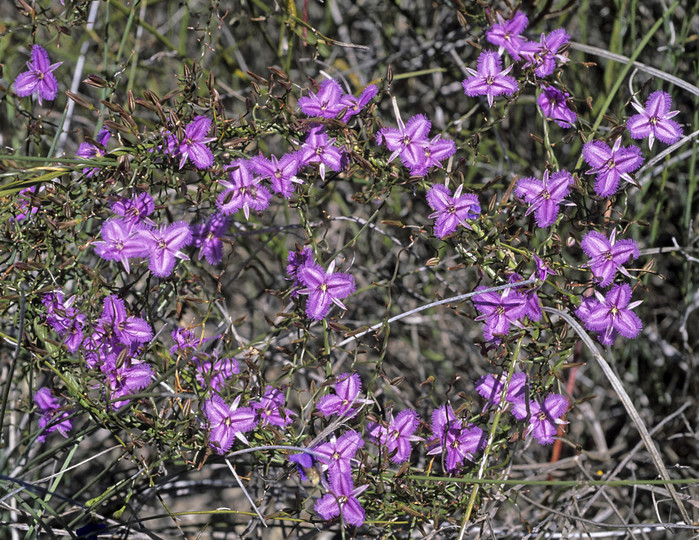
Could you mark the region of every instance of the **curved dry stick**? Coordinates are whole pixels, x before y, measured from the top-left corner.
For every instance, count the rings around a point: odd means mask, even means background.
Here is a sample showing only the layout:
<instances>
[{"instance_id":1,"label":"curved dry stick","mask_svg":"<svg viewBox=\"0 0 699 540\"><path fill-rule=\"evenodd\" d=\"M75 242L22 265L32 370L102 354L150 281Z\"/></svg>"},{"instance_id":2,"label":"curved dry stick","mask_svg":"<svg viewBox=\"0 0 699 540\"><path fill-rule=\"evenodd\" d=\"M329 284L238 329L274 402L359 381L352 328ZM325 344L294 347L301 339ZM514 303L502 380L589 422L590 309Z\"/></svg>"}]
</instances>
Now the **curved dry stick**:
<instances>
[{"instance_id":1,"label":"curved dry stick","mask_svg":"<svg viewBox=\"0 0 699 540\"><path fill-rule=\"evenodd\" d=\"M662 479L668 483L664 484L671 498L678 508L682 517L686 524L691 524L692 521L670 480L670 476L650 435L647 428L640 417L623 385L588 334L570 314L554 308L543 306L543 311L557 315L564 319L578 335L593 355L618 396L627 412L631 418Z\"/></svg>"}]
</instances>

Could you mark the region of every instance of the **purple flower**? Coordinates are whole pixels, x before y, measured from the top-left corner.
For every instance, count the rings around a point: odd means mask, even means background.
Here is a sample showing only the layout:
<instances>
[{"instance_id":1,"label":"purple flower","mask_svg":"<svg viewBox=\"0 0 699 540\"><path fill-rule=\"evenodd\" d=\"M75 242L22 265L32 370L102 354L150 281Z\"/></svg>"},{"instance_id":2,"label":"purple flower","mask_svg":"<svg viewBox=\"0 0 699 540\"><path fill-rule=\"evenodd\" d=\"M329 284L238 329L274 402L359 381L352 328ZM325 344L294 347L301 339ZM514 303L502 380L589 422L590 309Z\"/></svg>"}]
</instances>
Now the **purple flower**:
<instances>
[{"instance_id":1,"label":"purple flower","mask_svg":"<svg viewBox=\"0 0 699 540\"><path fill-rule=\"evenodd\" d=\"M293 423L294 412L284 407L286 400L283 392L273 387L268 386L259 401L251 404L252 408L258 413L263 427L267 425L272 425L284 428Z\"/></svg>"},{"instance_id":2,"label":"purple flower","mask_svg":"<svg viewBox=\"0 0 699 540\"><path fill-rule=\"evenodd\" d=\"M529 420L530 425L526 432L531 432L535 439L542 445L548 445L553 443L559 426L567 423L560 418L567 412L569 404L567 400L564 396L556 394L549 394L542 404L538 401L529 401L529 408L530 415ZM523 400L514 405L513 410L513 415L521 421L527 417L527 405Z\"/></svg>"},{"instance_id":3,"label":"purple flower","mask_svg":"<svg viewBox=\"0 0 699 540\"><path fill-rule=\"evenodd\" d=\"M243 433L253 430L257 424L257 416L251 407L238 408L241 396L236 397L232 405L228 406L219 395L215 395L204 403L204 412L210 432L210 445L217 454L224 454L232 447L235 437L245 444L249 444Z\"/></svg>"},{"instance_id":4,"label":"purple flower","mask_svg":"<svg viewBox=\"0 0 699 540\"><path fill-rule=\"evenodd\" d=\"M462 421L456 418L452 409L447 405L434 411L432 419L432 430L433 434L428 444L428 455L442 454L445 458L444 464L447 471L452 471L459 468L465 459L472 460L474 454L485 446L485 433L478 427L470 424L464 425Z\"/></svg>"},{"instance_id":5,"label":"purple flower","mask_svg":"<svg viewBox=\"0 0 699 540\"><path fill-rule=\"evenodd\" d=\"M443 238L452 233L461 225L468 229L472 229L466 220L478 218L481 210L476 194L466 194L462 195L463 185L458 187L452 198L450 189L441 184L435 184L428 192L426 196L428 204L434 211L428 218L436 218L434 229L436 237Z\"/></svg>"},{"instance_id":6,"label":"purple flower","mask_svg":"<svg viewBox=\"0 0 699 540\"><path fill-rule=\"evenodd\" d=\"M41 387L34 395L34 402L42 415L39 421L39 426L41 433L36 440L39 444L44 442L47 434L57 431L63 436L67 438L69 432L72 428L72 423L69 417L69 412L61 410L61 406L48 387Z\"/></svg>"},{"instance_id":7,"label":"purple flower","mask_svg":"<svg viewBox=\"0 0 699 540\"><path fill-rule=\"evenodd\" d=\"M183 140L176 145L174 154L180 154L179 169L183 167L189 158L198 169L206 169L212 166L214 161L213 154L206 144L215 140L217 137L207 137L211 127L212 123L209 118L202 116L198 116L186 126Z\"/></svg>"},{"instance_id":8,"label":"purple flower","mask_svg":"<svg viewBox=\"0 0 699 540\"><path fill-rule=\"evenodd\" d=\"M403 164L410 169L410 176L425 176L432 167L442 167L441 162L453 155L456 151L456 147L454 141L450 139L443 139L438 135L428 141L422 141L422 154L416 162L411 161L413 155L407 153L401 156Z\"/></svg>"},{"instance_id":9,"label":"purple flower","mask_svg":"<svg viewBox=\"0 0 699 540\"><path fill-rule=\"evenodd\" d=\"M148 364L142 363L133 363L131 359L127 359L121 366L117 366L115 362L106 362L102 369L107 376L110 406L116 410L128 404L130 400L123 397L144 389L149 385L154 375L152 369Z\"/></svg>"},{"instance_id":10,"label":"purple flower","mask_svg":"<svg viewBox=\"0 0 699 540\"><path fill-rule=\"evenodd\" d=\"M122 217L123 221L130 224L144 224L155 227L155 223L146 216L152 214L155 208L154 201L148 192L141 192L135 197L131 199L122 198L112 203L111 208L112 212Z\"/></svg>"},{"instance_id":11,"label":"purple flower","mask_svg":"<svg viewBox=\"0 0 699 540\"><path fill-rule=\"evenodd\" d=\"M335 262L333 261L326 272L318 263L309 263L299 268L297 275L299 280L306 288L298 292L309 296L306 303L306 314L310 319L321 320L326 317L332 303L344 310L348 308L340 301L355 292L355 285L353 277L349 273L334 272Z\"/></svg>"},{"instance_id":12,"label":"purple flower","mask_svg":"<svg viewBox=\"0 0 699 540\"><path fill-rule=\"evenodd\" d=\"M188 328L179 327L171 332L171 336L176 344L169 349L170 355L181 355L186 356L192 353L200 346L209 339L198 337L194 331Z\"/></svg>"},{"instance_id":13,"label":"purple flower","mask_svg":"<svg viewBox=\"0 0 699 540\"><path fill-rule=\"evenodd\" d=\"M524 67L532 66L536 75L543 78L551 74L555 69L557 60L561 63L567 62L568 58L563 54L558 54L558 50L563 46L568 43L570 36L562 29L557 29L546 35L542 33L539 44L526 43L520 49L520 54L528 60Z\"/></svg>"},{"instance_id":14,"label":"purple flower","mask_svg":"<svg viewBox=\"0 0 699 540\"><path fill-rule=\"evenodd\" d=\"M242 208L246 219L249 219L250 209L260 213L270 205L271 194L267 188L260 185L262 177L252 177L247 160L240 159L235 161L227 168L233 168L228 177L230 181L223 180L219 183L226 189L218 196L217 205L223 214L227 215L234 214Z\"/></svg>"},{"instance_id":15,"label":"purple flower","mask_svg":"<svg viewBox=\"0 0 699 540\"><path fill-rule=\"evenodd\" d=\"M588 232L581 241L581 247L590 259L588 263L594 276L600 280L600 286L605 287L611 284L618 268L625 276L629 275L621 266L630 259L635 259L640 255L636 242L631 239L627 239L616 241L616 230L614 230L609 239L602 233L595 231Z\"/></svg>"},{"instance_id":16,"label":"purple flower","mask_svg":"<svg viewBox=\"0 0 699 540\"><path fill-rule=\"evenodd\" d=\"M149 251L144 243L140 233L145 232L142 226L133 222L128 222L122 219L110 219L103 223L101 230L101 239L93 243L95 249L95 253L104 259L121 262L128 274L130 271L129 259L139 257L148 257Z\"/></svg>"},{"instance_id":17,"label":"purple flower","mask_svg":"<svg viewBox=\"0 0 699 540\"><path fill-rule=\"evenodd\" d=\"M541 304L538 296L536 287L523 290L521 286L515 288L516 293L520 295L524 301L525 309L524 316L526 316L533 321L538 321L542 318ZM523 280L522 276L516 273L512 273L508 279L509 283L516 283Z\"/></svg>"},{"instance_id":18,"label":"purple flower","mask_svg":"<svg viewBox=\"0 0 699 540\"><path fill-rule=\"evenodd\" d=\"M572 127L575 122L577 117L576 113L569 108L567 100L571 95L549 86L542 84L542 91L537 100L537 102L546 118L556 121L558 125L564 128Z\"/></svg>"},{"instance_id":19,"label":"purple flower","mask_svg":"<svg viewBox=\"0 0 699 540\"><path fill-rule=\"evenodd\" d=\"M542 281L547 279L546 276L549 275L556 275L556 272L550 268L550 263L544 261L536 255L532 255L537 267L536 274L537 278Z\"/></svg>"},{"instance_id":20,"label":"purple flower","mask_svg":"<svg viewBox=\"0 0 699 540\"><path fill-rule=\"evenodd\" d=\"M319 164L320 177L325 180L325 168L327 167L336 172L341 171L343 167L344 153L334 146L335 138L330 139L325 131L323 126L315 126L310 129L307 137L299 152L299 160L303 165L307 165L315 163Z\"/></svg>"},{"instance_id":21,"label":"purple flower","mask_svg":"<svg viewBox=\"0 0 699 540\"><path fill-rule=\"evenodd\" d=\"M422 438L413 435L420 423L418 414L413 410L407 409L400 412L394 420L392 413L389 413L388 424L387 426L375 423L370 423L367 428L367 435L379 444L385 446L394 463L400 463L408 460L411 452L411 443L423 440Z\"/></svg>"},{"instance_id":22,"label":"purple flower","mask_svg":"<svg viewBox=\"0 0 699 540\"><path fill-rule=\"evenodd\" d=\"M38 101L41 106L43 98L52 102L57 95L58 89L58 83L52 72L63 63L61 62L50 64L49 56L45 49L39 45L34 44L32 48L31 57L31 61L27 63L28 70L19 74L14 81L14 87L16 95L20 97L26 97L36 92Z\"/></svg>"},{"instance_id":23,"label":"purple flower","mask_svg":"<svg viewBox=\"0 0 699 540\"><path fill-rule=\"evenodd\" d=\"M515 194L531 204L525 215L534 212L538 227L545 228L555 223L559 213L559 206L570 190L570 186L574 183L572 175L564 170L554 174L549 179L549 171L545 170L542 180L531 177L523 178L518 181L515 190Z\"/></svg>"},{"instance_id":24,"label":"purple flower","mask_svg":"<svg viewBox=\"0 0 699 540\"><path fill-rule=\"evenodd\" d=\"M493 292L482 293L474 297L473 302L475 307L482 314L474 320L485 320L484 331L484 337L488 341L500 342L498 335L507 335L511 324L518 324L518 320L527 314L527 310L526 299L521 295L512 289L507 289L500 294ZM476 291L487 288L483 286L478 286Z\"/></svg>"},{"instance_id":25,"label":"purple flower","mask_svg":"<svg viewBox=\"0 0 699 540\"><path fill-rule=\"evenodd\" d=\"M199 248L199 260L205 257L208 263L215 266L220 263L223 257L223 245L221 238L227 231L230 225L228 218L220 213L216 212L204 223L194 226L193 231L193 245Z\"/></svg>"},{"instance_id":26,"label":"purple flower","mask_svg":"<svg viewBox=\"0 0 699 540\"><path fill-rule=\"evenodd\" d=\"M109 326L121 344L128 345L135 343L145 343L151 340L153 336L152 328L148 322L143 319L132 316L127 316L126 307L123 300L115 295L111 295L104 299L103 310L98 322L105 326Z\"/></svg>"},{"instance_id":27,"label":"purple flower","mask_svg":"<svg viewBox=\"0 0 699 540\"><path fill-rule=\"evenodd\" d=\"M36 192L36 186L32 186L20 190L17 194L17 201L14 203L18 210L15 216L11 216L10 220L20 221L25 219L29 215L35 214L38 210L38 206L31 206L32 198L32 194Z\"/></svg>"},{"instance_id":28,"label":"purple flower","mask_svg":"<svg viewBox=\"0 0 699 540\"><path fill-rule=\"evenodd\" d=\"M364 441L359 433L353 430L348 430L339 437L339 439L333 436L330 441L321 444L312 448L314 452L315 457L324 465L324 469L328 471L330 482L335 490L341 490L345 492L352 490L351 461L354 457L357 451L364 446Z\"/></svg>"},{"instance_id":29,"label":"purple flower","mask_svg":"<svg viewBox=\"0 0 699 540\"><path fill-rule=\"evenodd\" d=\"M193 359L197 371L196 376L197 380L203 388L209 388L215 392L221 392L232 377L240 372L239 364L236 358L225 358L219 359L215 351L208 360L197 357Z\"/></svg>"},{"instance_id":30,"label":"purple flower","mask_svg":"<svg viewBox=\"0 0 699 540\"><path fill-rule=\"evenodd\" d=\"M670 111L672 103L670 94L662 91L655 91L648 97L645 108L636 102L632 102L633 107L640 113L633 116L627 121L626 126L632 138L637 139L649 138L649 148L652 148L655 138L666 144L673 144L679 140L684 133L678 122L670 119L679 114L678 110Z\"/></svg>"},{"instance_id":31,"label":"purple flower","mask_svg":"<svg viewBox=\"0 0 699 540\"><path fill-rule=\"evenodd\" d=\"M489 374L480 379L476 387L476 391L490 404L495 406L499 406L503 390L507 375L503 373L498 379ZM521 372L517 372L512 375L505 400L513 405L525 399L526 394L525 390L527 382L527 377L525 373Z\"/></svg>"},{"instance_id":32,"label":"purple flower","mask_svg":"<svg viewBox=\"0 0 699 540\"><path fill-rule=\"evenodd\" d=\"M350 482L349 487L346 484L334 487L332 492L326 494L315 503L314 508L317 513L325 520L330 520L337 516L341 515L345 524L353 525L359 527L365 522L365 513L358 500L357 497L369 487L368 485L361 486L355 489Z\"/></svg>"},{"instance_id":33,"label":"purple flower","mask_svg":"<svg viewBox=\"0 0 699 540\"><path fill-rule=\"evenodd\" d=\"M356 412L351 405L364 403L367 400L357 399L361 389L361 381L360 376L356 373L344 373L338 376L334 386L335 394L329 394L322 397L319 401L316 407L322 415L326 418L334 414L342 416L353 416Z\"/></svg>"},{"instance_id":34,"label":"purple flower","mask_svg":"<svg viewBox=\"0 0 699 540\"><path fill-rule=\"evenodd\" d=\"M294 279L294 286L299 285L298 276L298 272L302 266L309 264L313 264L313 255L312 248L306 247L299 251L291 251L288 255L288 264L286 268L288 279Z\"/></svg>"},{"instance_id":35,"label":"purple flower","mask_svg":"<svg viewBox=\"0 0 699 540\"><path fill-rule=\"evenodd\" d=\"M84 338L83 330L86 319L85 314L81 313L76 309L71 306L77 297L73 296L64 302L63 292L59 289L44 296L42 301L47 308L46 321L56 332L60 336L64 338L64 342L69 352L73 353L77 352Z\"/></svg>"},{"instance_id":36,"label":"purple flower","mask_svg":"<svg viewBox=\"0 0 699 540\"><path fill-rule=\"evenodd\" d=\"M595 140L587 142L583 148L583 159L593 168L585 173L597 175L594 187L596 193L601 197L607 197L613 195L617 190L620 179L633 183L632 179L628 173L638 169L644 161L639 148L633 145L621 148L621 137L619 137L612 148L603 142Z\"/></svg>"},{"instance_id":37,"label":"purple flower","mask_svg":"<svg viewBox=\"0 0 699 540\"><path fill-rule=\"evenodd\" d=\"M369 102L376 95L378 90L376 86L372 84L367 86L362 92L358 98L357 98L350 94L344 95L341 100L343 107L347 107L347 111L342 120L346 122L353 116L359 113Z\"/></svg>"},{"instance_id":38,"label":"purple flower","mask_svg":"<svg viewBox=\"0 0 699 540\"><path fill-rule=\"evenodd\" d=\"M343 93L342 89L339 83L333 79L327 79L321 83L317 94L309 90L309 96L299 98L298 103L300 109L305 115L329 118L335 118L345 107L342 101Z\"/></svg>"},{"instance_id":39,"label":"purple flower","mask_svg":"<svg viewBox=\"0 0 699 540\"><path fill-rule=\"evenodd\" d=\"M424 158L424 146L427 142L427 137L431 127L431 123L427 117L421 114L410 117L406 125L402 125L398 128L391 128L387 127L380 130L377 134L377 144L383 144L384 140L388 149L393 151L388 160L390 162L396 157L400 155L404 163L420 163Z\"/></svg>"},{"instance_id":40,"label":"purple flower","mask_svg":"<svg viewBox=\"0 0 699 540\"><path fill-rule=\"evenodd\" d=\"M632 294L631 287L627 284L613 285L605 298L596 290L597 301L590 299L582 304L575 314L581 319L588 330L598 333L600 342L605 345L612 345L619 334L627 338L636 338L642 329L642 323L639 317L631 310L640 305L643 301L630 302Z\"/></svg>"},{"instance_id":41,"label":"purple flower","mask_svg":"<svg viewBox=\"0 0 699 540\"><path fill-rule=\"evenodd\" d=\"M299 165L298 159L295 153L286 153L279 160L273 155L268 159L261 155L250 158L250 166L254 172L264 178L270 179L274 192L279 193L285 198L289 198L293 193L293 183L302 183L304 182L296 177L298 171Z\"/></svg>"},{"instance_id":42,"label":"purple flower","mask_svg":"<svg viewBox=\"0 0 699 540\"><path fill-rule=\"evenodd\" d=\"M497 17L498 23L493 25L486 33L487 39L490 43L499 47L498 55L501 55L504 49L517 61L521 58L519 54L522 46L526 40L521 35L528 25L528 20L526 16L523 12L519 11L509 20L505 21L501 15L497 13Z\"/></svg>"},{"instance_id":43,"label":"purple flower","mask_svg":"<svg viewBox=\"0 0 699 540\"><path fill-rule=\"evenodd\" d=\"M177 258L189 261L189 257L180 251L183 248L190 244L192 239L192 233L189 224L182 222L175 222L168 226L164 225L159 229L153 230L140 230L139 235L145 246L149 255L149 268L153 274L159 277L168 277L172 272Z\"/></svg>"},{"instance_id":44,"label":"purple flower","mask_svg":"<svg viewBox=\"0 0 699 540\"><path fill-rule=\"evenodd\" d=\"M478 67L477 72L467 67L466 69L472 76L464 80L462 84L466 95L470 97L481 95L487 95L489 106L492 107L495 96L503 94L510 95L514 93L518 90L518 84L516 80L508 75L513 66L510 66L503 71L501 59L495 51L485 51L480 54L478 61Z\"/></svg>"},{"instance_id":45,"label":"purple flower","mask_svg":"<svg viewBox=\"0 0 699 540\"><path fill-rule=\"evenodd\" d=\"M96 143L85 142L81 143L75 156L85 159L90 159L96 157L102 157L106 150L106 146L109 140L111 133L106 129L101 129L97 136ZM88 177L90 177L99 172L99 167L89 168L84 168L82 172Z\"/></svg>"}]
</instances>

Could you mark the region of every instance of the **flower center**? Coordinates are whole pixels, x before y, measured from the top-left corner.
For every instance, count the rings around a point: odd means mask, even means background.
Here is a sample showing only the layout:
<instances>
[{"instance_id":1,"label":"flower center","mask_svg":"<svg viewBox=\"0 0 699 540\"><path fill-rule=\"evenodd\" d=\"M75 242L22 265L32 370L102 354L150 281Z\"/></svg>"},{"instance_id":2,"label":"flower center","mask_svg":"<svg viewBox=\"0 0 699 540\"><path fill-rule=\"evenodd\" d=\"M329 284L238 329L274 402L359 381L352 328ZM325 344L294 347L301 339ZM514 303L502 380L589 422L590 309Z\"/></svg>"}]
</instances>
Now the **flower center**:
<instances>
[{"instance_id":1,"label":"flower center","mask_svg":"<svg viewBox=\"0 0 699 540\"><path fill-rule=\"evenodd\" d=\"M551 194L546 190L541 191L541 195L542 199L547 200L548 200L551 198Z\"/></svg>"},{"instance_id":2,"label":"flower center","mask_svg":"<svg viewBox=\"0 0 699 540\"><path fill-rule=\"evenodd\" d=\"M603 259L607 261L612 261L613 259L613 255L610 249L602 254Z\"/></svg>"},{"instance_id":3,"label":"flower center","mask_svg":"<svg viewBox=\"0 0 699 540\"><path fill-rule=\"evenodd\" d=\"M494 82L494 77L491 75L490 75L485 78L485 80L486 84L491 85L493 85L495 81Z\"/></svg>"}]
</instances>

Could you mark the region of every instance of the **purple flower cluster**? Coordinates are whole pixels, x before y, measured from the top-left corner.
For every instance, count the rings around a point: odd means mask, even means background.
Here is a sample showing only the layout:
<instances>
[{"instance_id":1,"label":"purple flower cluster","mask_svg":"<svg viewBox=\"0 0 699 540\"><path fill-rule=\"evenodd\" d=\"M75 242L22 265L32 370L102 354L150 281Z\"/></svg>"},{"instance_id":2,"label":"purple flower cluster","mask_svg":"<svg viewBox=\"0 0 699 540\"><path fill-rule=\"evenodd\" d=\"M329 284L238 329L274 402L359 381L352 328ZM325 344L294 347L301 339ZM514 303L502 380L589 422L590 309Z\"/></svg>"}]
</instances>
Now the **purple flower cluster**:
<instances>
[{"instance_id":1,"label":"purple flower cluster","mask_svg":"<svg viewBox=\"0 0 699 540\"><path fill-rule=\"evenodd\" d=\"M464 460L473 460L474 454L483 449L486 442L486 435L480 427L468 424L456 416L450 405L446 405L435 410L432 416L432 435L427 444L427 455L443 455L445 470L449 472L460 468Z\"/></svg>"},{"instance_id":2,"label":"purple flower cluster","mask_svg":"<svg viewBox=\"0 0 699 540\"><path fill-rule=\"evenodd\" d=\"M123 397L143 389L149 385L153 375L151 367L137 359L145 343L149 342L153 336L152 328L146 321L140 318L128 315L123 300L114 295L105 298L101 315L90 329L85 328L86 315L73 308L74 296L65 302L63 292L59 290L45 295L43 302L46 307L46 321L60 335L64 338L64 342L71 353L81 352L86 366L90 369L99 369L104 376L103 381L104 396L115 410L130 402Z\"/></svg>"},{"instance_id":3,"label":"purple flower cluster","mask_svg":"<svg viewBox=\"0 0 699 540\"><path fill-rule=\"evenodd\" d=\"M569 404L564 396L556 394L550 394L543 401L528 399L527 384L527 377L525 373L517 372L512 375L505 398L505 407L511 407L511 414L519 420L524 420L530 422L525 434L531 432L533 436L540 444L545 445L553 443L559 425L565 424L562 417L568 409ZM487 401L486 405L499 406L502 400L502 395L507 377L504 373L498 378L488 375L481 378L476 387L477 392Z\"/></svg>"},{"instance_id":4,"label":"purple flower cluster","mask_svg":"<svg viewBox=\"0 0 699 540\"><path fill-rule=\"evenodd\" d=\"M167 277L172 273L177 259L190 260L181 250L192 242L192 231L190 225L184 222L177 222L159 227L151 220L147 218L154 210L153 200L148 193L142 193L132 199L123 199L112 204L112 211L119 217L111 218L104 223L101 230L101 240L94 242L95 252L104 259L121 262L128 274L130 270L129 260L135 258L149 258L149 270L158 277Z\"/></svg>"},{"instance_id":5,"label":"purple flower cluster","mask_svg":"<svg viewBox=\"0 0 699 540\"><path fill-rule=\"evenodd\" d=\"M497 21L486 33L487 40L499 48L497 52L485 50L479 56L476 70L465 68L471 74L462 83L466 95L470 97L487 96L489 107L493 106L494 98L500 95L512 95L519 90L518 81L509 74L515 66L512 64L503 69L501 56L506 50L514 61L524 61L522 68L531 68L537 77L543 78L552 74L557 65L568 61L567 56L558 52L568 43L569 35L561 28L546 34L542 33L538 42L529 41L522 35L528 24L526 14L517 11L510 20L505 20L498 12ZM567 105L566 100L568 96L548 86L542 86L543 92L538 102L547 117L557 120L562 127L569 127L575 120L576 115Z\"/></svg>"},{"instance_id":6,"label":"purple flower cluster","mask_svg":"<svg viewBox=\"0 0 699 540\"><path fill-rule=\"evenodd\" d=\"M377 93L377 87L373 85L366 86L358 98L350 94L344 94L340 84L333 79L327 79L320 84L317 93L309 91L309 96L299 98L298 103L300 110L305 114L312 117L337 118L342 113L341 121L346 122L361 111Z\"/></svg>"},{"instance_id":7,"label":"purple flower cluster","mask_svg":"<svg viewBox=\"0 0 699 540\"><path fill-rule=\"evenodd\" d=\"M457 149L453 140L443 139L438 135L429 140L428 136L431 126L431 122L426 116L419 114L409 119L405 125L398 117L399 128L384 127L376 135L376 143L380 145L385 143L387 148L392 151L388 161L390 162L399 156L404 166L409 169L412 176L425 176L432 167L441 167L441 162L454 154Z\"/></svg>"}]
</instances>

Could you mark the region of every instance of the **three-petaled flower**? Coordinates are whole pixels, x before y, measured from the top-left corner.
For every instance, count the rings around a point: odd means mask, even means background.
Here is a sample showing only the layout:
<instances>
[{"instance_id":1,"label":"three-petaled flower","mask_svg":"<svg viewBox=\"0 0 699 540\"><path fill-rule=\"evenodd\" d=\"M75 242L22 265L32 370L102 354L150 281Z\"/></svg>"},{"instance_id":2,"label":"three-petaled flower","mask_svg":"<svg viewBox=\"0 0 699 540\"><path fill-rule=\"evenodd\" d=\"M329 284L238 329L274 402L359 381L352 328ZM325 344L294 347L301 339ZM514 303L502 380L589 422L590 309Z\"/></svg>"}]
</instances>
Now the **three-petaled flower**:
<instances>
[{"instance_id":1,"label":"three-petaled flower","mask_svg":"<svg viewBox=\"0 0 699 540\"><path fill-rule=\"evenodd\" d=\"M416 411L407 409L400 412L394 420L392 413L389 413L387 426L373 422L368 425L367 429L367 433L372 439L386 448L391 459L395 463L401 463L408 460L411 452L411 443L423 440L422 438L414 435L420 423L419 417Z\"/></svg>"},{"instance_id":2,"label":"three-petaled flower","mask_svg":"<svg viewBox=\"0 0 699 540\"><path fill-rule=\"evenodd\" d=\"M610 239L602 233L595 231L588 232L581 241L581 247L590 259L588 263L593 275L600 280L599 286L605 287L611 284L617 269L628 277L628 272L621 266L629 260L639 257L639 251L636 243L633 239L616 240L616 230L613 230Z\"/></svg>"},{"instance_id":3,"label":"three-petaled flower","mask_svg":"<svg viewBox=\"0 0 699 540\"><path fill-rule=\"evenodd\" d=\"M309 318L317 320L326 318L332 303L344 310L348 308L340 301L355 292L355 285L353 277L349 273L334 272L335 262L333 261L328 268L327 272L318 264L314 262L307 263L299 268L297 272L297 279L306 287L298 293L308 295L306 306L306 313Z\"/></svg>"},{"instance_id":4,"label":"three-petaled flower","mask_svg":"<svg viewBox=\"0 0 699 540\"><path fill-rule=\"evenodd\" d=\"M568 423L562 420L562 416L567 412L569 404L567 400L564 396L556 394L551 394L544 399L543 403L538 400L532 400L528 402L529 416L529 426L525 432L531 432L534 437L540 444L545 445L552 444L559 426ZM527 403L522 400L513 405L512 414L521 421L527 418Z\"/></svg>"},{"instance_id":5,"label":"three-petaled flower","mask_svg":"<svg viewBox=\"0 0 699 540\"><path fill-rule=\"evenodd\" d=\"M436 237L443 238L454 232L460 224L469 230L471 228L467 220L473 220L479 216L481 209L476 194L462 194L463 185L459 186L452 197L450 189L441 184L435 184L426 195L427 203L434 211L428 218L436 218L434 229Z\"/></svg>"},{"instance_id":6,"label":"three-petaled flower","mask_svg":"<svg viewBox=\"0 0 699 540\"><path fill-rule=\"evenodd\" d=\"M536 100L541 109L545 117L556 121L558 125L564 128L572 127L578 115L568 106L567 100L571 95L550 86L542 85L542 92Z\"/></svg>"},{"instance_id":7,"label":"three-petaled flower","mask_svg":"<svg viewBox=\"0 0 699 540\"><path fill-rule=\"evenodd\" d=\"M505 21L501 15L497 12L497 23L492 26L486 33L487 40L494 45L499 46L498 54L501 55L504 49L516 60L520 59L520 52L522 47L527 40L521 35L528 25L528 20L526 16L523 12L519 11L509 20Z\"/></svg>"},{"instance_id":8,"label":"three-petaled flower","mask_svg":"<svg viewBox=\"0 0 699 540\"><path fill-rule=\"evenodd\" d=\"M636 102L632 102L633 107L640 113L629 118L626 125L631 137L635 139L642 139L648 136L649 148L652 148L655 138L666 144L673 144L681 138L683 133L682 129L676 121L672 120L680 111L670 111L672 102L670 94L662 91L655 91L648 97L645 108Z\"/></svg>"},{"instance_id":9,"label":"three-petaled flower","mask_svg":"<svg viewBox=\"0 0 699 540\"><path fill-rule=\"evenodd\" d=\"M20 97L26 97L36 92L38 101L41 106L43 98L52 102L57 95L58 89L58 83L52 72L63 63L61 62L50 64L49 57L47 51L39 45L34 44L32 48L31 57L31 61L27 62L28 71L23 72L18 75L14 82L14 87L16 95Z\"/></svg>"},{"instance_id":10,"label":"three-petaled flower","mask_svg":"<svg viewBox=\"0 0 699 540\"><path fill-rule=\"evenodd\" d=\"M473 300L474 305L481 314L474 320L485 320L483 333L486 341L500 342L498 335L507 335L511 324L519 324L518 320L528 313L527 299L512 289L506 289L501 295L496 292L487 292L478 294ZM476 287L476 292L486 288L482 286Z\"/></svg>"},{"instance_id":11,"label":"three-petaled flower","mask_svg":"<svg viewBox=\"0 0 699 540\"><path fill-rule=\"evenodd\" d=\"M466 69L472 76L464 80L462 84L466 95L470 97L481 95L486 95L488 100L489 105L491 108L495 97L502 94L510 95L514 93L518 90L518 83L514 78L508 75L512 68L512 65L503 70L502 67L502 62L496 51L483 51L478 58L477 71L467 68Z\"/></svg>"},{"instance_id":12,"label":"three-petaled flower","mask_svg":"<svg viewBox=\"0 0 699 540\"><path fill-rule=\"evenodd\" d=\"M584 145L582 153L584 159L592 168L585 173L597 175L594 187L596 193L601 197L607 197L612 195L616 192L621 179L633 183L629 173L639 168L644 161L639 148L633 145L626 147L621 147L621 137L619 137L612 148L603 142L596 140L589 141Z\"/></svg>"},{"instance_id":13,"label":"three-petaled flower","mask_svg":"<svg viewBox=\"0 0 699 540\"><path fill-rule=\"evenodd\" d=\"M321 414L326 418L334 414L350 417L354 415L356 411L352 406L356 404L366 403L366 400L358 398L361 388L361 381L360 376L356 373L344 373L338 376L334 386L335 394L329 394L322 397L319 401L316 407Z\"/></svg>"},{"instance_id":14,"label":"three-petaled flower","mask_svg":"<svg viewBox=\"0 0 699 540\"><path fill-rule=\"evenodd\" d=\"M269 206L271 198L271 192L264 186L260 185L262 177L254 177L251 173L247 160L238 159L226 168L232 169L228 177L230 181L221 180L220 184L226 189L218 196L217 205L223 214L228 215L235 213L242 209L246 218L249 219L250 210L261 212Z\"/></svg>"},{"instance_id":15,"label":"three-petaled flower","mask_svg":"<svg viewBox=\"0 0 699 540\"><path fill-rule=\"evenodd\" d=\"M642 323L640 319L632 310L643 302L642 301L630 302L632 294L631 287L626 283L612 286L605 298L599 291L595 291L596 298L585 298L581 305L576 311L576 315L581 319L588 330L598 333L600 342L605 345L612 345L619 334L628 338L636 338L642 329Z\"/></svg>"},{"instance_id":16,"label":"three-petaled flower","mask_svg":"<svg viewBox=\"0 0 699 540\"><path fill-rule=\"evenodd\" d=\"M523 199L531 205L526 212L525 216L535 211L536 224L543 229L555 223L559 212L559 206L563 200L567 196L574 181L572 176L569 172L562 170L552 175L546 170L541 181L533 177L522 178L518 181L515 188L515 194Z\"/></svg>"},{"instance_id":17,"label":"three-petaled flower","mask_svg":"<svg viewBox=\"0 0 699 540\"><path fill-rule=\"evenodd\" d=\"M257 424L257 415L251 407L238 407L242 396L238 396L229 407L220 396L216 395L204 403L204 412L210 431L210 446L219 454L225 454L231 447L236 437L245 444L249 444L243 433L253 430Z\"/></svg>"},{"instance_id":18,"label":"three-petaled flower","mask_svg":"<svg viewBox=\"0 0 699 540\"><path fill-rule=\"evenodd\" d=\"M214 161L213 154L206 144L215 140L217 137L207 137L209 131L210 131L212 123L209 118L202 116L198 116L186 126L182 141L176 143L175 153L180 155L179 169L183 167L189 158L198 169L206 169L212 166Z\"/></svg>"},{"instance_id":19,"label":"three-petaled flower","mask_svg":"<svg viewBox=\"0 0 699 540\"><path fill-rule=\"evenodd\" d=\"M139 231L139 235L145 244L149 255L149 268L153 274L159 277L167 277L172 273L177 258L189 261L189 257L180 250L190 244L192 239L192 234L190 225L185 222L175 222L168 226L164 225L159 229Z\"/></svg>"}]
</instances>

